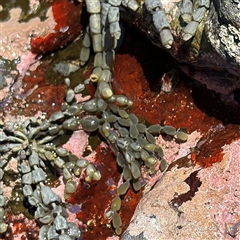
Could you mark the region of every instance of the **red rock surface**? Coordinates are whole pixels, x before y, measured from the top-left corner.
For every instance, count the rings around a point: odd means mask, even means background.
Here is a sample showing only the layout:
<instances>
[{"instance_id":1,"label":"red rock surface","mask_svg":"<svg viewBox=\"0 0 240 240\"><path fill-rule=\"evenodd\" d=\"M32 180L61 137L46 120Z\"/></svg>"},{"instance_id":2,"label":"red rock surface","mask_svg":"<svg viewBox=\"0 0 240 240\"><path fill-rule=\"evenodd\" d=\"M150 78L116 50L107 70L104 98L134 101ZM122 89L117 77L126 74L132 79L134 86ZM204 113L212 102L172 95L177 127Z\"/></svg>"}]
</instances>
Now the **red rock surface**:
<instances>
[{"instance_id":1,"label":"red rock surface","mask_svg":"<svg viewBox=\"0 0 240 240\"><path fill-rule=\"evenodd\" d=\"M56 23L53 33L49 33L45 36L41 36L35 37L31 39L31 51L35 54L40 55L52 52L54 50L64 46L71 41L73 41L79 34L82 29L81 20L80 15L81 17L82 2L62 0L53 0L51 4L54 19Z\"/></svg>"}]
</instances>

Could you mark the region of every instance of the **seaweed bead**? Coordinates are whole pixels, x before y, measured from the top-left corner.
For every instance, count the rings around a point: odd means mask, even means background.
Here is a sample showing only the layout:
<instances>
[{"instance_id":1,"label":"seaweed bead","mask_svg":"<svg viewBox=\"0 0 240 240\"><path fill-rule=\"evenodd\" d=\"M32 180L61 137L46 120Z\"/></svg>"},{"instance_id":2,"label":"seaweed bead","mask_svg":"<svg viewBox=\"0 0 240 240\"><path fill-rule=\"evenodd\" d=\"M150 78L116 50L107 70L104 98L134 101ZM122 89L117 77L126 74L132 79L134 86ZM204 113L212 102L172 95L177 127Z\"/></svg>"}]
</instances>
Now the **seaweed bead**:
<instances>
[{"instance_id":1,"label":"seaweed bead","mask_svg":"<svg viewBox=\"0 0 240 240\"><path fill-rule=\"evenodd\" d=\"M78 120L75 118L72 118L65 120L62 125L64 129L71 130L73 131L77 129L79 125Z\"/></svg>"},{"instance_id":2,"label":"seaweed bead","mask_svg":"<svg viewBox=\"0 0 240 240\"><path fill-rule=\"evenodd\" d=\"M57 112L55 112L50 116L49 121L52 122L62 119L64 116L63 112L59 111Z\"/></svg>"},{"instance_id":3,"label":"seaweed bead","mask_svg":"<svg viewBox=\"0 0 240 240\"><path fill-rule=\"evenodd\" d=\"M147 128L144 124L138 124L140 123L136 124L136 126L137 128L140 133L144 133L145 132Z\"/></svg>"},{"instance_id":4,"label":"seaweed bead","mask_svg":"<svg viewBox=\"0 0 240 240\"><path fill-rule=\"evenodd\" d=\"M160 165L160 170L163 171L167 168L168 165L165 159L162 159Z\"/></svg>"},{"instance_id":5,"label":"seaweed bead","mask_svg":"<svg viewBox=\"0 0 240 240\"><path fill-rule=\"evenodd\" d=\"M154 151L156 147L156 145L154 144L148 143L150 144L147 144L143 147L148 151Z\"/></svg>"},{"instance_id":6,"label":"seaweed bead","mask_svg":"<svg viewBox=\"0 0 240 240\"><path fill-rule=\"evenodd\" d=\"M75 104L70 106L65 109L64 114L68 116L75 116L77 115L82 111L83 107L81 103L77 104Z\"/></svg>"},{"instance_id":7,"label":"seaweed bead","mask_svg":"<svg viewBox=\"0 0 240 240\"><path fill-rule=\"evenodd\" d=\"M74 90L70 89L68 89L66 96L66 102L69 103L73 101L75 97L75 93Z\"/></svg>"},{"instance_id":8,"label":"seaweed bead","mask_svg":"<svg viewBox=\"0 0 240 240\"><path fill-rule=\"evenodd\" d=\"M125 110L119 109L118 112L119 116L126 119L130 116L129 115Z\"/></svg>"},{"instance_id":9,"label":"seaweed bead","mask_svg":"<svg viewBox=\"0 0 240 240\"><path fill-rule=\"evenodd\" d=\"M132 175L134 179L138 179L141 175L140 169L138 165L134 162L132 162L130 168Z\"/></svg>"},{"instance_id":10,"label":"seaweed bead","mask_svg":"<svg viewBox=\"0 0 240 240\"><path fill-rule=\"evenodd\" d=\"M92 132L96 131L99 127L99 119L96 117L87 117L89 118L82 119L80 122L82 126L82 129L88 132Z\"/></svg>"},{"instance_id":11,"label":"seaweed bead","mask_svg":"<svg viewBox=\"0 0 240 240\"><path fill-rule=\"evenodd\" d=\"M120 235L122 232L122 228L120 227L118 227L115 229L115 233L118 235Z\"/></svg>"},{"instance_id":12,"label":"seaweed bead","mask_svg":"<svg viewBox=\"0 0 240 240\"><path fill-rule=\"evenodd\" d=\"M147 163L151 166L153 166L157 163L157 159L153 156L150 156L146 159Z\"/></svg>"},{"instance_id":13,"label":"seaweed bead","mask_svg":"<svg viewBox=\"0 0 240 240\"><path fill-rule=\"evenodd\" d=\"M140 151L141 149L141 145L137 142L132 142L130 145L131 148L135 151Z\"/></svg>"},{"instance_id":14,"label":"seaweed bead","mask_svg":"<svg viewBox=\"0 0 240 240\"><path fill-rule=\"evenodd\" d=\"M72 174L71 173L67 168L63 168L63 175L66 180L68 180L72 178Z\"/></svg>"},{"instance_id":15,"label":"seaweed bead","mask_svg":"<svg viewBox=\"0 0 240 240\"><path fill-rule=\"evenodd\" d=\"M174 136L176 133L176 128L171 126L166 125L162 127L163 131L167 134L171 136Z\"/></svg>"},{"instance_id":16,"label":"seaweed bead","mask_svg":"<svg viewBox=\"0 0 240 240\"><path fill-rule=\"evenodd\" d=\"M126 182L122 183L119 187L117 191L119 195L123 195L126 194L126 193L128 190L130 186L130 182L127 180Z\"/></svg>"},{"instance_id":17,"label":"seaweed bead","mask_svg":"<svg viewBox=\"0 0 240 240\"><path fill-rule=\"evenodd\" d=\"M127 162L130 163L134 161L135 160L135 156L133 152L132 153L131 149L127 149L129 150L125 151L124 156Z\"/></svg>"},{"instance_id":18,"label":"seaweed bead","mask_svg":"<svg viewBox=\"0 0 240 240\"><path fill-rule=\"evenodd\" d=\"M82 168L88 167L86 166L89 164L88 160L82 159L80 159L76 161L76 166Z\"/></svg>"},{"instance_id":19,"label":"seaweed bead","mask_svg":"<svg viewBox=\"0 0 240 240\"><path fill-rule=\"evenodd\" d=\"M119 211L121 207L121 198L118 196L116 196L113 200L111 204L111 209L115 211Z\"/></svg>"},{"instance_id":20,"label":"seaweed bead","mask_svg":"<svg viewBox=\"0 0 240 240\"><path fill-rule=\"evenodd\" d=\"M123 137L128 137L129 135L129 131L125 128L119 127L118 130L121 136L121 137L125 138Z\"/></svg>"},{"instance_id":21,"label":"seaweed bead","mask_svg":"<svg viewBox=\"0 0 240 240\"><path fill-rule=\"evenodd\" d=\"M159 146L158 145L155 149L155 152L161 159L164 155L162 148Z\"/></svg>"},{"instance_id":22,"label":"seaweed bead","mask_svg":"<svg viewBox=\"0 0 240 240\"><path fill-rule=\"evenodd\" d=\"M132 181L132 185L135 191L139 191L141 188L142 187L140 181L136 179L133 179Z\"/></svg>"},{"instance_id":23,"label":"seaweed bead","mask_svg":"<svg viewBox=\"0 0 240 240\"><path fill-rule=\"evenodd\" d=\"M130 123L130 119L118 118L118 120L117 120L120 125L122 126L129 127L131 122Z\"/></svg>"},{"instance_id":24,"label":"seaweed bead","mask_svg":"<svg viewBox=\"0 0 240 240\"><path fill-rule=\"evenodd\" d=\"M149 142L149 143L154 144L155 144L156 140L153 135L147 132L145 133L146 135L146 137Z\"/></svg>"},{"instance_id":25,"label":"seaweed bead","mask_svg":"<svg viewBox=\"0 0 240 240\"><path fill-rule=\"evenodd\" d=\"M128 98L126 96L122 95L118 95L117 97L116 95L116 101L119 105L120 106L124 106L128 105Z\"/></svg>"},{"instance_id":26,"label":"seaweed bead","mask_svg":"<svg viewBox=\"0 0 240 240\"><path fill-rule=\"evenodd\" d=\"M122 149L126 149L129 145L130 144L130 140L127 138L120 138L118 139L117 140L117 146Z\"/></svg>"},{"instance_id":27,"label":"seaweed bead","mask_svg":"<svg viewBox=\"0 0 240 240\"><path fill-rule=\"evenodd\" d=\"M77 183L74 181L68 181L65 186L65 190L67 193L71 193L71 194L75 192L77 187Z\"/></svg>"},{"instance_id":28,"label":"seaweed bead","mask_svg":"<svg viewBox=\"0 0 240 240\"><path fill-rule=\"evenodd\" d=\"M137 139L137 138L139 134L139 132L135 124L132 124L130 127L130 132L129 130L130 136L131 138L136 139Z\"/></svg>"},{"instance_id":29,"label":"seaweed bead","mask_svg":"<svg viewBox=\"0 0 240 240\"><path fill-rule=\"evenodd\" d=\"M156 125L152 125L147 128L148 132L153 133L161 133L159 132L163 129L162 128L159 124L154 124Z\"/></svg>"},{"instance_id":30,"label":"seaweed bead","mask_svg":"<svg viewBox=\"0 0 240 240\"><path fill-rule=\"evenodd\" d=\"M138 123L138 119L135 114L131 113L129 114L129 118L133 124L137 124Z\"/></svg>"},{"instance_id":31,"label":"seaweed bead","mask_svg":"<svg viewBox=\"0 0 240 240\"><path fill-rule=\"evenodd\" d=\"M179 140L184 141L186 141L188 138L188 134L180 130L181 131L177 131L176 136Z\"/></svg>"},{"instance_id":32,"label":"seaweed bead","mask_svg":"<svg viewBox=\"0 0 240 240\"><path fill-rule=\"evenodd\" d=\"M123 168L126 164L124 156L123 157L122 153L118 153L117 158L116 158L118 166L119 166Z\"/></svg>"},{"instance_id":33,"label":"seaweed bead","mask_svg":"<svg viewBox=\"0 0 240 240\"><path fill-rule=\"evenodd\" d=\"M118 139L118 135L114 130L110 130L108 137L109 142L111 143L115 143Z\"/></svg>"},{"instance_id":34,"label":"seaweed bead","mask_svg":"<svg viewBox=\"0 0 240 240\"><path fill-rule=\"evenodd\" d=\"M132 179L132 175L130 170L129 167L125 166L123 169L123 175L125 180L131 180Z\"/></svg>"},{"instance_id":35,"label":"seaweed bead","mask_svg":"<svg viewBox=\"0 0 240 240\"><path fill-rule=\"evenodd\" d=\"M88 166L86 168L86 174L87 176L92 177L94 173L95 171L96 173L96 169L92 164L88 164Z\"/></svg>"},{"instance_id":36,"label":"seaweed bead","mask_svg":"<svg viewBox=\"0 0 240 240\"><path fill-rule=\"evenodd\" d=\"M110 132L110 124L108 122L104 122L104 123L101 128L102 132L105 137L108 137Z\"/></svg>"},{"instance_id":37,"label":"seaweed bead","mask_svg":"<svg viewBox=\"0 0 240 240\"><path fill-rule=\"evenodd\" d=\"M79 84L74 88L74 92L76 93L80 93L81 92L85 89L85 85L81 83Z\"/></svg>"},{"instance_id":38,"label":"seaweed bead","mask_svg":"<svg viewBox=\"0 0 240 240\"><path fill-rule=\"evenodd\" d=\"M57 166L59 168L63 168L65 164L65 161L59 157L58 157L54 159L54 163L56 167Z\"/></svg>"},{"instance_id":39,"label":"seaweed bead","mask_svg":"<svg viewBox=\"0 0 240 240\"><path fill-rule=\"evenodd\" d=\"M97 103L97 107L98 111L103 112L101 111L105 111L107 107L107 103L102 99L98 99Z\"/></svg>"},{"instance_id":40,"label":"seaweed bead","mask_svg":"<svg viewBox=\"0 0 240 240\"><path fill-rule=\"evenodd\" d=\"M57 147L55 151L56 151L57 154L61 157L66 157L68 155L68 151L64 148L60 147Z\"/></svg>"},{"instance_id":41,"label":"seaweed bead","mask_svg":"<svg viewBox=\"0 0 240 240\"><path fill-rule=\"evenodd\" d=\"M112 221L114 229L115 228L121 227L122 225L122 221L120 215L118 213L114 212L112 216Z\"/></svg>"},{"instance_id":42,"label":"seaweed bead","mask_svg":"<svg viewBox=\"0 0 240 240\"><path fill-rule=\"evenodd\" d=\"M92 177L93 179L93 180L97 181L101 179L101 175L100 171L95 171Z\"/></svg>"},{"instance_id":43,"label":"seaweed bead","mask_svg":"<svg viewBox=\"0 0 240 240\"><path fill-rule=\"evenodd\" d=\"M90 113L94 113L98 111L97 100L98 99L94 98L86 102L83 106L83 110L85 110L85 111Z\"/></svg>"},{"instance_id":44,"label":"seaweed bead","mask_svg":"<svg viewBox=\"0 0 240 240\"><path fill-rule=\"evenodd\" d=\"M48 131L50 135L54 135L58 133L60 130L60 128L58 124L51 124L48 129Z\"/></svg>"}]
</instances>

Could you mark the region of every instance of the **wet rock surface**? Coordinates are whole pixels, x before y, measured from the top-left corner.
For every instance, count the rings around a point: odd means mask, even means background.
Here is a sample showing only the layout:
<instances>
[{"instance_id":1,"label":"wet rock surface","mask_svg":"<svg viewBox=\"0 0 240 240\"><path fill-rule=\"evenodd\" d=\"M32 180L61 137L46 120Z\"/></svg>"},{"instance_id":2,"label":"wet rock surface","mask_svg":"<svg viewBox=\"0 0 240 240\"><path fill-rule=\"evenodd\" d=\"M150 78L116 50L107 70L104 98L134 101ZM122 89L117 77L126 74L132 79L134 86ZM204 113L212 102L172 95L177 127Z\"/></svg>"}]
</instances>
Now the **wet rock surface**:
<instances>
[{"instance_id":1,"label":"wet rock surface","mask_svg":"<svg viewBox=\"0 0 240 240\"><path fill-rule=\"evenodd\" d=\"M189 76L197 80L208 87L207 88L224 95L230 96L234 90L239 89L239 77L240 73L239 69L240 61L239 57L240 53L239 10L240 6L238 1L225 1L217 0L211 2L210 6L198 28L194 37L187 41L183 41L182 36L183 31L186 24L182 22L180 17L181 5L181 1L175 4L170 1L163 1L162 3L171 27L171 31L174 37L174 41L172 47L168 50L177 61L178 66ZM122 14L124 20L129 24L134 26L151 40L155 44L162 48L161 40L158 32L154 26L150 14L143 5L143 9L137 13L130 13L126 12Z\"/></svg>"}]
</instances>

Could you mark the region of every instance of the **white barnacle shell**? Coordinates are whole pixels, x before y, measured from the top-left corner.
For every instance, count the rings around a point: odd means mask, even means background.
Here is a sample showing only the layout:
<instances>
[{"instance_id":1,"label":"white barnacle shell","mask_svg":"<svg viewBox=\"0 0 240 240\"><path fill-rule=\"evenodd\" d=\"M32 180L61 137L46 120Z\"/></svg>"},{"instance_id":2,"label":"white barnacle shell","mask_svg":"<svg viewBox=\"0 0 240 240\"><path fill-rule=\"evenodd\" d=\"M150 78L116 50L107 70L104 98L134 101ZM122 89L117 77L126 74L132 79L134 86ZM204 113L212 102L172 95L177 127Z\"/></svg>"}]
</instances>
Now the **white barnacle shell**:
<instances>
[{"instance_id":1,"label":"white barnacle shell","mask_svg":"<svg viewBox=\"0 0 240 240\"><path fill-rule=\"evenodd\" d=\"M103 48L102 47L102 34L94 34L93 33L92 38L93 49L95 53L100 52L102 52Z\"/></svg>"},{"instance_id":2,"label":"white barnacle shell","mask_svg":"<svg viewBox=\"0 0 240 240\"><path fill-rule=\"evenodd\" d=\"M202 8L198 8L193 14L193 20L200 23L202 20L206 12L206 8L204 7L200 7Z\"/></svg>"},{"instance_id":3,"label":"white barnacle shell","mask_svg":"<svg viewBox=\"0 0 240 240\"><path fill-rule=\"evenodd\" d=\"M120 6L122 1L120 0L108 0L108 3L112 5L113 6Z\"/></svg>"},{"instance_id":4,"label":"white barnacle shell","mask_svg":"<svg viewBox=\"0 0 240 240\"><path fill-rule=\"evenodd\" d=\"M110 25L110 32L113 37L118 40L119 38L120 40L121 33L121 29L119 23L120 22L112 22Z\"/></svg>"},{"instance_id":5,"label":"white barnacle shell","mask_svg":"<svg viewBox=\"0 0 240 240\"><path fill-rule=\"evenodd\" d=\"M190 0L182 0L181 12L181 16L184 21L184 22L188 23L192 20L193 6L193 2Z\"/></svg>"},{"instance_id":6,"label":"white barnacle shell","mask_svg":"<svg viewBox=\"0 0 240 240\"><path fill-rule=\"evenodd\" d=\"M98 0L86 0L85 3L86 1L86 5L88 13L92 14L96 13L100 13L101 8L100 1Z\"/></svg>"},{"instance_id":7,"label":"white barnacle shell","mask_svg":"<svg viewBox=\"0 0 240 240\"><path fill-rule=\"evenodd\" d=\"M108 14L108 19L109 23L118 22L119 22L119 8L117 7L112 7L112 5L109 9Z\"/></svg>"},{"instance_id":8,"label":"white barnacle shell","mask_svg":"<svg viewBox=\"0 0 240 240\"><path fill-rule=\"evenodd\" d=\"M152 13L157 9L159 8L162 9L162 5L160 0L145 0L145 5L148 11Z\"/></svg>"},{"instance_id":9,"label":"white barnacle shell","mask_svg":"<svg viewBox=\"0 0 240 240\"><path fill-rule=\"evenodd\" d=\"M198 6L204 6L208 9L210 5L210 0L199 0L198 4L200 5Z\"/></svg>"},{"instance_id":10,"label":"white barnacle shell","mask_svg":"<svg viewBox=\"0 0 240 240\"><path fill-rule=\"evenodd\" d=\"M134 11L138 11L137 10L139 7L139 5L137 1L135 0L122 0L122 5L131 9Z\"/></svg>"},{"instance_id":11,"label":"white barnacle shell","mask_svg":"<svg viewBox=\"0 0 240 240\"><path fill-rule=\"evenodd\" d=\"M182 36L184 41L187 41L192 38L195 34L198 27L199 23L195 21L191 21L183 30Z\"/></svg>"},{"instance_id":12,"label":"white barnacle shell","mask_svg":"<svg viewBox=\"0 0 240 240\"><path fill-rule=\"evenodd\" d=\"M163 46L168 49L172 47L171 46L173 42L173 37L170 30L170 26L165 14L164 10L160 9L153 13L153 21L156 28L160 34L160 38Z\"/></svg>"},{"instance_id":13,"label":"white barnacle shell","mask_svg":"<svg viewBox=\"0 0 240 240\"><path fill-rule=\"evenodd\" d=\"M167 49L170 49L173 43L173 39L174 40L172 35L170 29L166 28L164 29L160 32L160 37L162 45Z\"/></svg>"},{"instance_id":14,"label":"white barnacle shell","mask_svg":"<svg viewBox=\"0 0 240 240\"><path fill-rule=\"evenodd\" d=\"M106 24L107 19L108 11L111 5L108 3L103 2L101 5L102 9L101 7L101 22L102 26L105 26Z\"/></svg>"},{"instance_id":15,"label":"white barnacle shell","mask_svg":"<svg viewBox=\"0 0 240 240\"><path fill-rule=\"evenodd\" d=\"M101 18L100 14L91 14L89 20L89 26L92 34L100 34L101 32Z\"/></svg>"}]
</instances>

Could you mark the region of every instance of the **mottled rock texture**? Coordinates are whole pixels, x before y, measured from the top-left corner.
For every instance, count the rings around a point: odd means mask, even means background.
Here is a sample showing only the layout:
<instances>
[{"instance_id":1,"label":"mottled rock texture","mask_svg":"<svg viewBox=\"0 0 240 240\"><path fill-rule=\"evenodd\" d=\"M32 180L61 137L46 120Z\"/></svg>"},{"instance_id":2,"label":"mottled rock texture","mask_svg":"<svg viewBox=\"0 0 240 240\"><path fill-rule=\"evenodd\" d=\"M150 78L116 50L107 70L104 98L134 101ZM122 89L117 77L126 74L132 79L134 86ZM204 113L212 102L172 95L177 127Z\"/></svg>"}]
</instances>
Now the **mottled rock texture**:
<instances>
[{"instance_id":1,"label":"mottled rock texture","mask_svg":"<svg viewBox=\"0 0 240 240\"><path fill-rule=\"evenodd\" d=\"M238 232L239 222L240 198L239 191L240 181L239 176L240 154L240 141L238 140L223 147L224 156L222 162L213 164L210 168L202 169L196 166L188 168L182 167L174 167L167 171L165 175L152 191L145 195L139 204L128 228L121 238L122 240L135 239L155 240L164 239L231 239L240 237Z\"/></svg>"}]
</instances>

